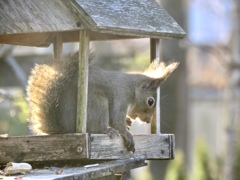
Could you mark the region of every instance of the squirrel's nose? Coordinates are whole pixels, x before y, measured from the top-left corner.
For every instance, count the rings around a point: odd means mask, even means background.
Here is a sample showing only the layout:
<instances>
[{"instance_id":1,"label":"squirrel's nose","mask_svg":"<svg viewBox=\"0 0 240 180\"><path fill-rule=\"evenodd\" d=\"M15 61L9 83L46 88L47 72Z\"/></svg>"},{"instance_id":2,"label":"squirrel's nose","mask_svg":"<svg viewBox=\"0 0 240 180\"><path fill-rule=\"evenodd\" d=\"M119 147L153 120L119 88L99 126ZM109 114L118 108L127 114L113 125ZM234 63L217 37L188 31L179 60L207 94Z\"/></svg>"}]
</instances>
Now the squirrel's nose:
<instances>
[{"instance_id":1,"label":"squirrel's nose","mask_svg":"<svg viewBox=\"0 0 240 180\"><path fill-rule=\"evenodd\" d=\"M150 122L151 124L152 119L152 115L149 119L149 117L145 119L145 122L149 124Z\"/></svg>"},{"instance_id":2,"label":"squirrel's nose","mask_svg":"<svg viewBox=\"0 0 240 180\"><path fill-rule=\"evenodd\" d=\"M151 124L151 119L147 119L145 122L149 124L150 122Z\"/></svg>"}]
</instances>

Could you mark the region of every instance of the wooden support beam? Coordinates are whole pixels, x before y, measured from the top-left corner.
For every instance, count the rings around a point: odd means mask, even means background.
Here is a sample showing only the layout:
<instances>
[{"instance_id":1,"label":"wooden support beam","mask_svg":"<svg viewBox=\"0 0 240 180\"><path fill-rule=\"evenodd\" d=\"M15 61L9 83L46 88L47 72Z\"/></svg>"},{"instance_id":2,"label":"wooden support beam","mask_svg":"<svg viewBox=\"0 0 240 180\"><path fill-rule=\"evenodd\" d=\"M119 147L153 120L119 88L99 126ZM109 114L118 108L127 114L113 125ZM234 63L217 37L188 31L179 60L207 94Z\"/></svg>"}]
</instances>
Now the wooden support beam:
<instances>
[{"instance_id":1,"label":"wooden support beam","mask_svg":"<svg viewBox=\"0 0 240 180\"><path fill-rule=\"evenodd\" d=\"M40 161L65 160L72 160L84 158L87 158L88 150L88 134L63 134L65 135L34 136L30 136L8 137L0 137L0 164L11 162L31 162L35 161L42 162Z\"/></svg>"},{"instance_id":2,"label":"wooden support beam","mask_svg":"<svg viewBox=\"0 0 240 180\"><path fill-rule=\"evenodd\" d=\"M54 60L57 61L61 61L62 57L62 52L63 46L62 48L63 44L62 33L60 32L58 32L54 34L54 40L53 44L54 54Z\"/></svg>"},{"instance_id":3,"label":"wooden support beam","mask_svg":"<svg viewBox=\"0 0 240 180\"><path fill-rule=\"evenodd\" d=\"M117 138L111 139L106 135L102 134L93 134L91 135L90 150L90 158L93 159L115 159L128 158L140 155L144 155L149 159L173 159L174 157L174 146L175 140L174 135L170 134L163 134L159 135L155 134L142 134L134 135L135 147L135 151L133 155L133 153L126 150L126 147L123 146L123 140L121 137Z\"/></svg>"},{"instance_id":4,"label":"wooden support beam","mask_svg":"<svg viewBox=\"0 0 240 180\"><path fill-rule=\"evenodd\" d=\"M159 39L150 38L150 62L153 62L156 58L156 57L157 51L156 53L157 41Z\"/></svg>"},{"instance_id":5,"label":"wooden support beam","mask_svg":"<svg viewBox=\"0 0 240 180\"><path fill-rule=\"evenodd\" d=\"M155 114L153 120L151 124L151 131L152 133L161 134L161 129L160 112L160 86L157 90L157 94L156 107ZM160 39L155 39L151 38L150 41L150 60L152 63L155 59L159 59L158 60L160 64Z\"/></svg>"},{"instance_id":6,"label":"wooden support beam","mask_svg":"<svg viewBox=\"0 0 240 180\"><path fill-rule=\"evenodd\" d=\"M78 85L78 102L77 113L76 128L76 132L79 133L86 133L87 115L87 107L88 87L88 61L89 45L89 41L90 37L89 36L89 32L86 30L82 30L81 29L79 37L80 35L79 54L79 66Z\"/></svg>"},{"instance_id":7,"label":"wooden support beam","mask_svg":"<svg viewBox=\"0 0 240 180\"><path fill-rule=\"evenodd\" d=\"M101 160L108 159L108 160L115 159L129 158L142 155L145 155L147 159L174 159L174 143L175 145L174 135L170 134L163 134L159 135L155 134L148 134L134 135L135 145L136 150L134 154L131 152L127 151L124 145L122 137L111 139L107 135L103 134L79 134L74 134L53 135L39 136L32 136L10 137L0 137L0 164L4 164L10 162L37 162L52 161L56 160L60 161L63 160L80 160L89 158L90 159L97 159Z\"/></svg>"},{"instance_id":8,"label":"wooden support beam","mask_svg":"<svg viewBox=\"0 0 240 180\"><path fill-rule=\"evenodd\" d=\"M52 37L52 33L48 32L43 32L45 33L33 33L15 34L8 34L0 35L0 44L9 44L14 45L29 46L46 47L47 47L51 44L53 40Z\"/></svg>"}]
</instances>

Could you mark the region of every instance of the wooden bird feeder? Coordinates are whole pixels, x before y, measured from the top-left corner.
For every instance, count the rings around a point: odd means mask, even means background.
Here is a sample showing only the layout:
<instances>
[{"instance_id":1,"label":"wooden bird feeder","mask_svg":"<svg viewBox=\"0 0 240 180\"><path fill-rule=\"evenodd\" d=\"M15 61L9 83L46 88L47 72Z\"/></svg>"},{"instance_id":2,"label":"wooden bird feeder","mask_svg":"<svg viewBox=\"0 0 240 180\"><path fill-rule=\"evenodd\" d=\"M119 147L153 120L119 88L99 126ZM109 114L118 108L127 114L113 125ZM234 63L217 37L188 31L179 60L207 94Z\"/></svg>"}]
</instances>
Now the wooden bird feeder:
<instances>
[{"instance_id":1,"label":"wooden bird feeder","mask_svg":"<svg viewBox=\"0 0 240 180\"><path fill-rule=\"evenodd\" d=\"M122 138L114 139L110 139L107 135L101 134L90 134L86 132L87 110L88 76L88 63L89 41L112 40L130 39L137 38L150 38L151 60L155 59L158 55L158 40L162 38L176 38L180 39L184 37L185 33L169 14L158 4L152 0L103 0L99 1L93 0L22 0L18 1L12 0L1 0L0 5L1 9L0 14L0 44L22 45L25 46L46 47L53 43L54 47L54 56L56 61L60 61L62 54L62 44L66 42L79 42L79 86L78 100L79 102L76 134L71 134L40 136L10 137L4 138L0 138L0 164L6 163L12 161L25 161L30 162L37 161L41 162L45 161L60 160L101 159L120 159L140 156L144 155L146 159L173 159L175 142L173 134L160 134L160 119L157 117L157 125L156 134L143 135L134 135L136 153L133 154L127 151L123 144Z\"/></svg>"}]
</instances>

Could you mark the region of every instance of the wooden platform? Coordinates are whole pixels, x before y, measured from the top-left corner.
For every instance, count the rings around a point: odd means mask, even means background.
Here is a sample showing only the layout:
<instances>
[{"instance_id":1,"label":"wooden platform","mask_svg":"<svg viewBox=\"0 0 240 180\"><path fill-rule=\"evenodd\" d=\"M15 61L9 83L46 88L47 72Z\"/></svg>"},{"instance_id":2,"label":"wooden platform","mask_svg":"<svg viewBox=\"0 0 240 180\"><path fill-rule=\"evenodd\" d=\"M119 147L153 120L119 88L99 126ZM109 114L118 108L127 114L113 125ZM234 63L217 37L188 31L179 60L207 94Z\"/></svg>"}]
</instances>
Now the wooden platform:
<instances>
[{"instance_id":1,"label":"wooden platform","mask_svg":"<svg viewBox=\"0 0 240 180\"><path fill-rule=\"evenodd\" d=\"M111 176L117 173L121 173L124 174L124 173L129 171L129 170L147 165L145 162L146 157L142 156L137 157L125 159L118 160L114 160L107 162L96 164L93 165L93 167L89 167L87 168L86 166L76 167L53 168L47 169L35 169L30 172L30 173L23 175L23 179L34 179L55 180L59 180L88 179L92 179ZM1 178L5 180L10 179L19 179L17 178L22 176L21 175L7 176L1 176L0 174L0 180ZM56 172L60 172L60 174L56 174Z\"/></svg>"},{"instance_id":2,"label":"wooden platform","mask_svg":"<svg viewBox=\"0 0 240 180\"><path fill-rule=\"evenodd\" d=\"M134 154L132 152L128 152L124 146L123 141L121 137L113 139L110 139L107 135L101 134L67 134L59 135L37 136L6 137L0 137L0 164L4 164L10 162L39 162L59 160L71 160L92 159L101 160L108 159L106 160L129 158L144 155L148 159L174 159L174 146L175 144L174 135L170 134L144 134L134 135L135 145L136 150Z\"/></svg>"}]
</instances>

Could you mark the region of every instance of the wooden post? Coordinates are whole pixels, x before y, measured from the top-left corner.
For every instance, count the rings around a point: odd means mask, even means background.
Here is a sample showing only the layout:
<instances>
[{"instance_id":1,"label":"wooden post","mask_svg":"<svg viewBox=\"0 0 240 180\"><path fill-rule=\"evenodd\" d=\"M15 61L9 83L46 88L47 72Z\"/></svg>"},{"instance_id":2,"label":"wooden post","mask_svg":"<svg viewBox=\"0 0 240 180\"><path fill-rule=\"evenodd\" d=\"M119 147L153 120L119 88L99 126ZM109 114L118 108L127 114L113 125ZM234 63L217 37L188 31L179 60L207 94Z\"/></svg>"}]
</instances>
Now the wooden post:
<instances>
[{"instance_id":1,"label":"wooden post","mask_svg":"<svg viewBox=\"0 0 240 180\"><path fill-rule=\"evenodd\" d=\"M157 55L156 51L157 47L156 49L157 45L157 42L156 44L157 40L157 39L150 38L150 62L153 62L156 58L156 53Z\"/></svg>"},{"instance_id":2,"label":"wooden post","mask_svg":"<svg viewBox=\"0 0 240 180\"><path fill-rule=\"evenodd\" d=\"M53 44L54 54L54 60L59 61L62 59L62 33L60 32L58 32L54 34L54 40Z\"/></svg>"},{"instance_id":3,"label":"wooden post","mask_svg":"<svg viewBox=\"0 0 240 180\"><path fill-rule=\"evenodd\" d=\"M152 133L161 134L160 131L161 122L160 121L160 88L158 88L157 91L156 108L155 115L152 123L151 130ZM151 37L150 42L150 61L152 62L156 59L158 58L160 64L160 39L152 39ZM156 128L155 126L156 124Z\"/></svg>"},{"instance_id":4,"label":"wooden post","mask_svg":"<svg viewBox=\"0 0 240 180\"><path fill-rule=\"evenodd\" d=\"M88 63L89 43L89 32L86 30L81 30L80 33L79 38L80 36L79 53L79 65L78 84L78 102L77 113L76 128L76 132L79 133L86 133L87 113L87 107L88 87Z\"/></svg>"}]
</instances>

